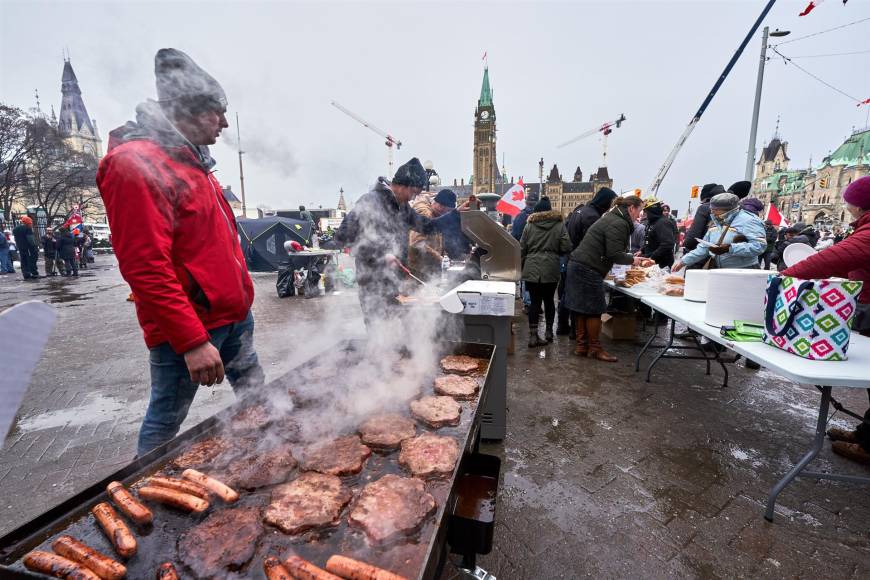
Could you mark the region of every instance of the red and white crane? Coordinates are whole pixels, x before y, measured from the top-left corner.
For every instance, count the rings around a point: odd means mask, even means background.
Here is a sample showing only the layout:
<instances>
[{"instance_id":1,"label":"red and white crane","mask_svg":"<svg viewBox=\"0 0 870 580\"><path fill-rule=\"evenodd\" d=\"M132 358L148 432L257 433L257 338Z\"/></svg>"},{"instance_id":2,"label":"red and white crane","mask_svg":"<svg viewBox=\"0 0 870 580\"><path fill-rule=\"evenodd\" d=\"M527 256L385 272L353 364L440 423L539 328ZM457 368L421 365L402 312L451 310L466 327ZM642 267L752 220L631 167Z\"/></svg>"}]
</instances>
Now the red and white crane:
<instances>
[{"instance_id":1,"label":"red and white crane","mask_svg":"<svg viewBox=\"0 0 870 580\"><path fill-rule=\"evenodd\" d=\"M557 148L562 148L593 135L597 133L601 133L603 137L603 161L602 166L606 166L607 144L607 136L612 133L613 128L620 128L622 124L626 119L625 115L621 114L617 119L605 123L595 128L589 130L557 146Z\"/></svg>"},{"instance_id":2,"label":"red and white crane","mask_svg":"<svg viewBox=\"0 0 870 580\"><path fill-rule=\"evenodd\" d=\"M385 139L385 144L388 149L388 173L387 178L391 179L393 175L393 146L398 150L402 147L402 141L394 137L365 120L335 101L331 101L331 104L339 110L358 122L378 135Z\"/></svg>"}]
</instances>

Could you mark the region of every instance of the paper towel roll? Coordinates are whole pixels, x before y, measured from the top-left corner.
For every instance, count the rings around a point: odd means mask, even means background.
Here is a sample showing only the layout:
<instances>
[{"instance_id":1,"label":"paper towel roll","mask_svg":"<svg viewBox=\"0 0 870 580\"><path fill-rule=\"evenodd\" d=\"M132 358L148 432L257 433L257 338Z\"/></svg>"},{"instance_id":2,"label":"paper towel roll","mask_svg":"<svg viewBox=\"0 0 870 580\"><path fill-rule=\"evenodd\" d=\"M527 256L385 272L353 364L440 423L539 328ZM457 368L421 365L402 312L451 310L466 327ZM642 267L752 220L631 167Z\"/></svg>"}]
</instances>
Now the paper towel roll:
<instances>
[{"instance_id":1,"label":"paper towel roll","mask_svg":"<svg viewBox=\"0 0 870 580\"><path fill-rule=\"evenodd\" d=\"M707 277L707 299L705 315L705 323L717 327L725 325L733 325L735 320L741 320L759 324L764 323L764 301L768 278L771 272L753 269L712 269Z\"/></svg>"},{"instance_id":2,"label":"paper towel roll","mask_svg":"<svg viewBox=\"0 0 870 580\"><path fill-rule=\"evenodd\" d=\"M686 271L684 295L684 299L695 302L707 302L707 294L708 276L713 270L690 269Z\"/></svg>"}]
</instances>

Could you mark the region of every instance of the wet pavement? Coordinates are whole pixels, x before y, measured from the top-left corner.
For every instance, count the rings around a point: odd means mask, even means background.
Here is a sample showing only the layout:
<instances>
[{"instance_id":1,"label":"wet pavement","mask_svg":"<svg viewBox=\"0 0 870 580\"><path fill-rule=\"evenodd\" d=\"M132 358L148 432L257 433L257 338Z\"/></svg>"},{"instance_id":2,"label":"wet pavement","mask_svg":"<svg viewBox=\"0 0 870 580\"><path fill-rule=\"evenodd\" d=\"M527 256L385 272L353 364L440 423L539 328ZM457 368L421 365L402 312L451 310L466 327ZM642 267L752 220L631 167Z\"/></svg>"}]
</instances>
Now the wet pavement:
<instances>
[{"instance_id":1,"label":"wet pavement","mask_svg":"<svg viewBox=\"0 0 870 580\"><path fill-rule=\"evenodd\" d=\"M662 361L650 384L632 370L636 342L609 343L621 362L611 365L573 356L566 337L545 348L526 349L526 323L517 317L516 353L509 358L508 436L503 444L485 444L483 450L503 457L494 550L478 562L501 579L694 577L701 578L763 577L870 578L870 494L867 486L799 479L782 493L773 525L762 518L763 504L770 488L810 445L819 397L814 388L792 384L767 371L734 367L729 388L721 389L719 369L705 377L701 362ZM0 535L131 461L148 393L147 354L124 283L111 256L102 256L78 281L56 278L23 283L17 276L0 276L0 309L26 299L42 299L58 307L58 321L13 430L0 451ZM269 378L278 376L341 340L362 335L361 317L353 292L318 299L276 298L273 274L255 274L256 346ZM184 427L200 421L234 400L228 385L201 389ZM814 467L870 477L870 470L835 457L827 445ZM835 390L834 395L853 409L864 410L868 396L862 391ZM842 426L851 424L838 413L832 421Z\"/></svg>"}]
</instances>

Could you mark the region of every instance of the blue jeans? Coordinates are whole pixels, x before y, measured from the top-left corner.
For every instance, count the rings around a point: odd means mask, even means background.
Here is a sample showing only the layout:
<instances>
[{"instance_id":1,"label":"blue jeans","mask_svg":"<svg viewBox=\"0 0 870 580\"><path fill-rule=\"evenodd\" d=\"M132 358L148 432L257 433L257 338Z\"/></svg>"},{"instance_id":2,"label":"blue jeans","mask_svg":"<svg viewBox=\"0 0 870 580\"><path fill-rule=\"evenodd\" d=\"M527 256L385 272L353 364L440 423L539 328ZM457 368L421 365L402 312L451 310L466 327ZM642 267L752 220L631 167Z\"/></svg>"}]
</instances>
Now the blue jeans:
<instances>
[{"instance_id":1,"label":"blue jeans","mask_svg":"<svg viewBox=\"0 0 870 580\"><path fill-rule=\"evenodd\" d=\"M167 342L150 349L151 398L139 434L137 455L141 456L175 437L188 413L199 386L192 382L183 355L176 354ZM253 345L254 318L250 312L243 321L223 326L210 330L210 342L219 350L227 378L237 396L247 389L262 386L265 377Z\"/></svg>"},{"instance_id":2,"label":"blue jeans","mask_svg":"<svg viewBox=\"0 0 870 580\"><path fill-rule=\"evenodd\" d=\"M15 271L13 266L13 262L11 258L11 253L9 249L4 250L0 250L0 273L14 273ZM1 232L0 235L4 235Z\"/></svg>"}]
</instances>

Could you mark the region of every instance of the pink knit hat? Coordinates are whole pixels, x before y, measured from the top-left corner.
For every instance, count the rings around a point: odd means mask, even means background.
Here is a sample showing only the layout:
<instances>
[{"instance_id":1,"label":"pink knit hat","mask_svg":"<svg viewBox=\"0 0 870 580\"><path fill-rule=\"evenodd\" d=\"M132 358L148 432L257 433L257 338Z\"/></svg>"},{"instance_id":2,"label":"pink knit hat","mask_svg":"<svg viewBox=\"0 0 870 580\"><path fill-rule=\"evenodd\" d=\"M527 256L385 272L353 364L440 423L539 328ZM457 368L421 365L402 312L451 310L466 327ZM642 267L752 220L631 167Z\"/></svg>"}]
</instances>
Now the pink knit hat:
<instances>
[{"instance_id":1,"label":"pink knit hat","mask_svg":"<svg viewBox=\"0 0 870 580\"><path fill-rule=\"evenodd\" d=\"M856 180L849 184L844 193L844 199L847 203L865 210L870 210L870 176L865 176Z\"/></svg>"}]
</instances>

